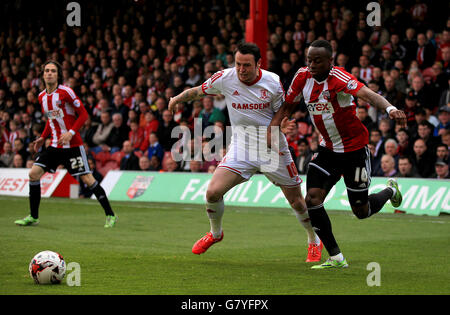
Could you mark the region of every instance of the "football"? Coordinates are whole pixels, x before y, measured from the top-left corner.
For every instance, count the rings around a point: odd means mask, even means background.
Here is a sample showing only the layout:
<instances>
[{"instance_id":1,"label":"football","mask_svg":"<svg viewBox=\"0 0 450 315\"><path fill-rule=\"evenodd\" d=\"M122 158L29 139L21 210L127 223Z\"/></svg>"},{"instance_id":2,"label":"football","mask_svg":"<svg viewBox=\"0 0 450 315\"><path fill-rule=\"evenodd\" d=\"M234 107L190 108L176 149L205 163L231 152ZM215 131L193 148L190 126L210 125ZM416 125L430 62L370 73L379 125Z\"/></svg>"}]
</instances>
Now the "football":
<instances>
[{"instance_id":1,"label":"football","mask_svg":"<svg viewBox=\"0 0 450 315\"><path fill-rule=\"evenodd\" d=\"M51 251L47 250L37 253L32 259L29 265L29 271L31 276L37 284L58 284L61 282L65 275L66 266L63 257L58 253Z\"/></svg>"}]
</instances>

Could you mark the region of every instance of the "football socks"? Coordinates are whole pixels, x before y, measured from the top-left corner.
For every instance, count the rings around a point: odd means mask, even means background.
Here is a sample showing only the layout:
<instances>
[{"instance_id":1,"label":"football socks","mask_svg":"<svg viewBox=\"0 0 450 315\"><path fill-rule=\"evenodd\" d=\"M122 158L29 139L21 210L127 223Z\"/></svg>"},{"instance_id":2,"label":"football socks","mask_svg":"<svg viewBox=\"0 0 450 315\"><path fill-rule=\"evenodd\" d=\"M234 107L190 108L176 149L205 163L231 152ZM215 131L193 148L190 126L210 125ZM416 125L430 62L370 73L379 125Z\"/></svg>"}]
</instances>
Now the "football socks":
<instances>
[{"instance_id":1,"label":"football socks","mask_svg":"<svg viewBox=\"0 0 450 315\"><path fill-rule=\"evenodd\" d=\"M96 197L99 202L103 208L106 216L114 216L114 213L111 207L108 199L104 190L98 182L97 181L90 187L89 187Z\"/></svg>"},{"instance_id":2,"label":"football socks","mask_svg":"<svg viewBox=\"0 0 450 315\"><path fill-rule=\"evenodd\" d=\"M298 212L300 211L294 209L294 212L298 220L306 230L308 238L308 243L311 244L315 244L319 245L320 244L320 240L316 233L315 233L311 223L310 217L307 210L303 213Z\"/></svg>"},{"instance_id":3,"label":"football socks","mask_svg":"<svg viewBox=\"0 0 450 315\"><path fill-rule=\"evenodd\" d=\"M323 204L311 207L308 208L308 212L310 217L313 228L316 233L322 241L324 245L330 256L338 255L341 252L332 232L332 228L330 220L324 208Z\"/></svg>"},{"instance_id":4,"label":"football socks","mask_svg":"<svg viewBox=\"0 0 450 315\"><path fill-rule=\"evenodd\" d=\"M378 212L382 209L385 203L392 197L394 192L392 188L388 187L383 190L375 194L372 194L368 196L368 213L367 217L369 217Z\"/></svg>"},{"instance_id":5,"label":"football socks","mask_svg":"<svg viewBox=\"0 0 450 315\"><path fill-rule=\"evenodd\" d=\"M220 201L212 203L207 202L206 205L206 209L209 220L210 220L211 232L214 238L218 238L221 236L222 230L222 219L224 211L224 202L223 197Z\"/></svg>"},{"instance_id":6,"label":"football socks","mask_svg":"<svg viewBox=\"0 0 450 315\"><path fill-rule=\"evenodd\" d=\"M41 189L40 182L39 180L37 181L30 181L29 184L29 197L30 213L31 215L34 219L38 219L39 215L39 208L41 197Z\"/></svg>"}]
</instances>

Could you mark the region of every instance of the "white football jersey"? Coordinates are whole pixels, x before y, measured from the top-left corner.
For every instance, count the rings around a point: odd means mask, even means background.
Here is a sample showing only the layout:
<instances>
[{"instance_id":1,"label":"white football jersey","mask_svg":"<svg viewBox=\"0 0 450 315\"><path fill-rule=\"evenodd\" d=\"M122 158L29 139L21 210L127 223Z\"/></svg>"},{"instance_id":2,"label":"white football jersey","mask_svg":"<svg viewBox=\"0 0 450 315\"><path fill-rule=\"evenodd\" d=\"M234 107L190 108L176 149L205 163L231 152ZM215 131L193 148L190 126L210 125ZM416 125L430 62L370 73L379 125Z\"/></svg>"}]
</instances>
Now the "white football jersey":
<instances>
[{"instance_id":1,"label":"white football jersey","mask_svg":"<svg viewBox=\"0 0 450 315\"><path fill-rule=\"evenodd\" d=\"M240 144L245 144L247 148L256 146L261 141L266 141L266 130L274 115L280 108L284 100L284 91L278 75L274 73L264 70L260 70L257 78L250 84L246 84L239 80L235 67L217 72L202 84L202 89L205 94L212 95L221 94L225 96L225 100L229 115L233 133L232 132L231 143ZM280 151L287 150L287 142L285 136L280 133Z\"/></svg>"}]
</instances>

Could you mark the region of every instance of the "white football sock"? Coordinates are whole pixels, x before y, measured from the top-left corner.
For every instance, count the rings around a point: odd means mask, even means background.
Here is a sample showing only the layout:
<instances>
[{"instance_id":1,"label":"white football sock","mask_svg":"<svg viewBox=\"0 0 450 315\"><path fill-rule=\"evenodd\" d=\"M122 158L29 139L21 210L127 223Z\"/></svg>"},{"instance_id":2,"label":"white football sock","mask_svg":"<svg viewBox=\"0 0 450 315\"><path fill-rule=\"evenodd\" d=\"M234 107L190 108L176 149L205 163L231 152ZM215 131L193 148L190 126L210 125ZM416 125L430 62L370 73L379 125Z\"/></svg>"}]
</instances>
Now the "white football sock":
<instances>
[{"instance_id":1,"label":"white football sock","mask_svg":"<svg viewBox=\"0 0 450 315\"><path fill-rule=\"evenodd\" d=\"M393 194L391 198L394 196L395 196L396 192L397 194L397 189L394 187L388 187L392 189L391 190L393 191Z\"/></svg>"},{"instance_id":2,"label":"white football sock","mask_svg":"<svg viewBox=\"0 0 450 315\"><path fill-rule=\"evenodd\" d=\"M206 208L207 214L210 220L211 232L214 238L219 238L221 237L222 229L222 219L224 211L224 202L223 197L220 201L213 203L206 202Z\"/></svg>"},{"instance_id":3,"label":"white football sock","mask_svg":"<svg viewBox=\"0 0 450 315\"><path fill-rule=\"evenodd\" d=\"M342 253L340 253L336 255L330 257L332 260L339 261L339 262L344 260L344 257Z\"/></svg>"},{"instance_id":4,"label":"white football sock","mask_svg":"<svg viewBox=\"0 0 450 315\"><path fill-rule=\"evenodd\" d=\"M320 240L319 238L313 229L308 212L309 211L305 211L303 214L298 211L294 209L294 212L298 220L303 226L305 229L307 233L308 239L308 243L311 244L315 244L319 245L320 244Z\"/></svg>"}]
</instances>

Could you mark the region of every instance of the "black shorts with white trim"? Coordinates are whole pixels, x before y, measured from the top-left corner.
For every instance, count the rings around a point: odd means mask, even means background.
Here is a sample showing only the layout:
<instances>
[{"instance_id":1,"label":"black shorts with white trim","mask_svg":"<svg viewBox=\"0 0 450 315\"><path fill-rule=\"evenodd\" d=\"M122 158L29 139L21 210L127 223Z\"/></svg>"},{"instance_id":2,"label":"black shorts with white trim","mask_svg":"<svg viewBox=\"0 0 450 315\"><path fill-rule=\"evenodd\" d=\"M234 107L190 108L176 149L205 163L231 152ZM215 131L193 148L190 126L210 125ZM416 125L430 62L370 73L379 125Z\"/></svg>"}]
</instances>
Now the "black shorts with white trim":
<instances>
[{"instance_id":1,"label":"black shorts with white trim","mask_svg":"<svg viewBox=\"0 0 450 315\"><path fill-rule=\"evenodd\" d=\"M59 165L63 165L68 171L72 176L83 175L91 173L89 166L85 149L83 146L74 147L70 148L55 148L50 146L40 151L35 161L34 165L42 167L45 171L53 173L55 172Z\"/></svg>"},{"instance_id":2,"label":"black shorts with white trim","mask_svg":"<svg viewBox=\"0 0 450 315\"><path fill-rule=\"evenodd\" d=\"M337 182L343 177L346 186L350 204L365 204L367 201L368 191L371 180L371 173L370 152L367 146L355 151L342 153L337 153L320 146L318 151L310 162L308 167L307 178L307 191L311 188L319 188L324 190L328 193Z\"/></svg>"}]
</instances>

